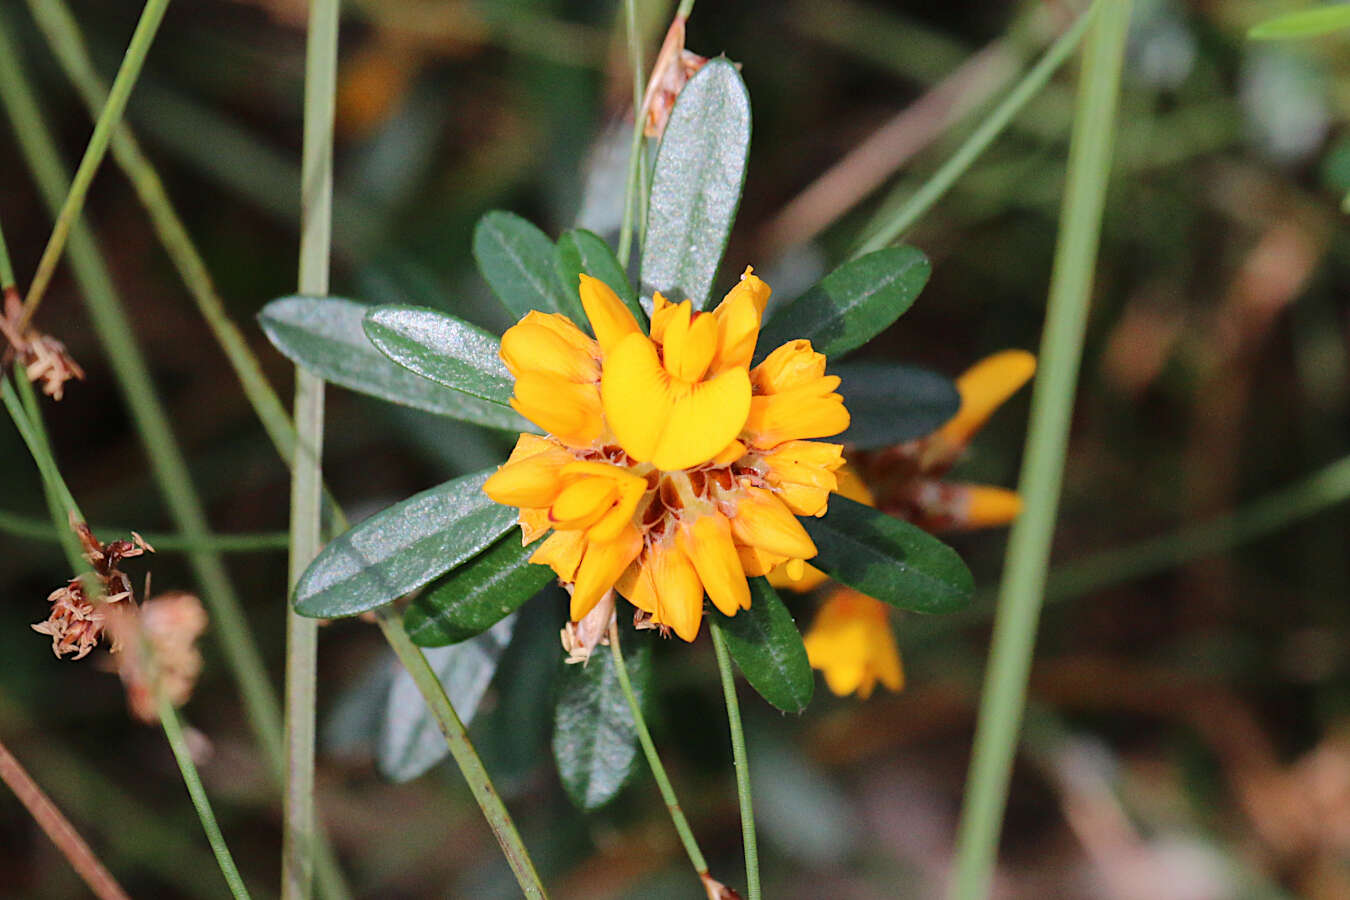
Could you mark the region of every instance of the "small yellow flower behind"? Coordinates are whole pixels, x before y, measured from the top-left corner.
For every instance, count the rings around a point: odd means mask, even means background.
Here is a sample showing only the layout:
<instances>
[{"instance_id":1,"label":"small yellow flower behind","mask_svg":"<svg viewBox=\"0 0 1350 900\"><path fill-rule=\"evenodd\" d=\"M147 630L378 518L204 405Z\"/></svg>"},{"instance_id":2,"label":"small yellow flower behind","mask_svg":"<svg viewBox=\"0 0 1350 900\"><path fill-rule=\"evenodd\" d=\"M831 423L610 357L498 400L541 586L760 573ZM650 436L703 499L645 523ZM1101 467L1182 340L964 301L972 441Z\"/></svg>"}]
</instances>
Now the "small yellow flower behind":
<instances>
[{"instance_id":1,"label":"small yellow flower behind","mask_svg":"<svg viewBox=\"0 0 1350 900\"><path fill-rule=\"evenodd\" d=\"M832 593L822 606L804 640L809 660L813 668L821 670L831 691L840 697L855 692L863 699L869 697L878 681L892 691L902 690L904 679L900 657L890 625L886 606L881 602L851 589L841 587Z\"/></svg>"},{"instance_id":2,"label":"small yellow flower behind","mask_svg":"<svg viewBox=\"0 0 1350 900\"><path fill-rule=\"evenodd\" d=\"M850 463L836 471L837 493L932 531L968 530L1009 524L1020 512L1021 500L1015 492L998 487L950 482L942 478L964 451L975 432L1035 372L1035 357L1023 351L1007 350L990 356L970 368L956 380L961 402L958 413L933 435L878 451L850 454ZM804 639L812 667L823 670L830 691L842 696L856 691L866 699L876 680L898 691L903 681L898 653L882 602L842 587L830 595ZM829 577L810 565L799 564L796 570L781 564L768 575L773 586L805 592L824 584Z\"/></svg>"},{"instance_id":3,"label":"small yellow flower behind","mask_svg":"<svg viewBox=\"0 0 1350 900\"><path fill-rule=\"evenodd\" d=\"M701 627L704 594L727 616L751 605L747 576L763 575L780 563L799 574L817 551L796 515L822 516L843 460L841 446L811 440L841 433L850 424L835 377L825 375L826 360L805 341L790 341L750 368L770 287L749 270L712 313L695 312L691 302L672 303L656 293L649 335L604 281L582 274L578 288L594 339L563 315L531 312L502 336L501 357L516 380L511 406L548 433L546 437L522 434L509 460L484 485L494 501L519 508L523 542L529 544L552 530L530 559L550 566L572 593L570 619L578 622L613 588L660 625L691 642Z\"/></svg>"}]
</instances>

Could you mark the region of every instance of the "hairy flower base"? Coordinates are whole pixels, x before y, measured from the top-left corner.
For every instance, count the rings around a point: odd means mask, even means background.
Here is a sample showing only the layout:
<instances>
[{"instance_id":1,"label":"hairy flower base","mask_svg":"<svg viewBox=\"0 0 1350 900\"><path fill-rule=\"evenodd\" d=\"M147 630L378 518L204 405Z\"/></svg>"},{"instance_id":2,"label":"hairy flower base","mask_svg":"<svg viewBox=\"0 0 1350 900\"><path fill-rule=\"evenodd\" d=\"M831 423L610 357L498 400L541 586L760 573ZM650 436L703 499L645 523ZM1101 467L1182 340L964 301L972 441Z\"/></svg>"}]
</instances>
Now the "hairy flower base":
<instances>
[{"instance_id":1,"label":"hairy flower base","mask_svg":"<svg viewBox=\"0 0 1350 900\"><path fill-rule=\"evenodd\" d=\"M849 425L836 377L825 375L825 358L804 341L788 342L750 369L768 287L749 270L713 313L695 313L689 301L674 305L657 293L649 336L604 282L581 275L580 295L596 338L587 336L563 315L532 312L503 336L501 357L516 378L512 407L550 433L544 437L522 434L510 458L483 488L497 502L518 507L525 544L552 530L530 559L550 566L572 593L571 619L578 622L613 588L649 616L648 621L692 641L702 620L704 594L727 616L751 605L747 576L763 575L780 564L799 574L816 549L796 515L823 515L842 460L842 446L809 440L839 433Z\"/></svg>"}]
</instances>

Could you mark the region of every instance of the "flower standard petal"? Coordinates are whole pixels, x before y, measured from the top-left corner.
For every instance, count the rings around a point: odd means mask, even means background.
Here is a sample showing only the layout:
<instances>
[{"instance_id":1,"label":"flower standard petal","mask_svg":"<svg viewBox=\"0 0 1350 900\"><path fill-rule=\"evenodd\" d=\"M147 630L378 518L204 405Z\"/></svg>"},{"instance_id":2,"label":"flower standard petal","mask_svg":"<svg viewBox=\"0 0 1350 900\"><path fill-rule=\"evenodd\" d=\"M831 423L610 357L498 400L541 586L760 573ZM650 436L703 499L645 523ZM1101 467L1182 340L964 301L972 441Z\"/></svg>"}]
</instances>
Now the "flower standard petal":
<instances>
[{"instance_id":1,"label":"flower standard petal","mask_svg":"<svg viewBox=\"0 0 1350 900\"><path fill-rule=\"evenodd\" d=\"M580 277L579 292L581 301L592 329L602 350L606 355L623 338L630 334L641 334L641 330L633 315L609 286L601 280L583 273Z\"/></svg>"},{"instance_id":2,"label":"flower standard petal","mask_svg":"<svg viewBox=\"0 0 1350 900\"><path fill-rule=\"evenodd\" d=\"M673 404L669 377L662 367L653 342L639 333L627 335L609 351L603 366L601 392L605 419L626 453L638 461L650 461L659 442Z\"/></svg>"},{"instance_id":3,"label":"flower standard petal","mask_svg":"<svg viewBox=\"0 0 1350 900\"><path fill-rule=\"evenodd\" d=\"M745 423L751 407L751 387L746 370L738 368L728 370L710 380L694 385L685 395L676 397L663 426L659 441L652 454L651 460L659 469L668 470L687 468L703 464L714 458L737 437Z\"/></svg>"}]
</instances>

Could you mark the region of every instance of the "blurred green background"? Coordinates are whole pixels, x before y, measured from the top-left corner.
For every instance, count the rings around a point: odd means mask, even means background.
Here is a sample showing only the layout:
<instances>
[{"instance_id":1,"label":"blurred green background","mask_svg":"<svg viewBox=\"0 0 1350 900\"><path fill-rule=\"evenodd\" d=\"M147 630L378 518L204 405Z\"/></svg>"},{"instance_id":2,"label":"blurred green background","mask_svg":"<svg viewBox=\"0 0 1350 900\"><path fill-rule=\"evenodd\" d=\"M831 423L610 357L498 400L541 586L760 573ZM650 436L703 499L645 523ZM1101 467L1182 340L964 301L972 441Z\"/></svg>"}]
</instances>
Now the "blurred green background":
<instances>
[{"instance_id":1,"label":"blurred green background","mask_svg":"<svg viewBox=\"0 0 1350 900\"><path fill-rule=\"evenodd\" d=\"M1004 898L1350 897L1350 563L1346 510L1335 507L1258 539L1130 579L1096 554L1233 511L1349 453L1346 336L1350 243L1338 203L1350 184L1350 34L1294 44L1250 44L1247 27L1298 2L1137 0L1104 234L1054 559L1081 564L1057 586L1043 621L1024 745L1014 780L996 890ZM508 324L471 265L470 230L486 209L511 208L554 234L577 223L612 237L618 223L632 83L616 5L585 0L357 0L344 4L333 293L442 307L497 331ZM1076 11L1068 2L704 1L688 24L688 49L741 61L755 110L750 176L723 275L752 264L784 299L809 287L934 170ZM948 619L896 618L909 685L862 702L819 694L805 716L790 719L745 696L768 897L935 897L950 853L1005 535L995 532L955 537L984 591L971 614ZM200 246L230 310L285 396L292 370L252 323L259 307L295 289L305 8L302 0L191 0L172 6L126 113ZM51 793L136 898L225 895L160 732L129 721L118 681L90 660L59 663L27 625L45 617L45 596L68 576L56 544L0 534L0 585L11 626L0 631L0 736ZM1037 346L1054 242L1073 89L1071 63L906 238L931 256L935 272L919 303L867 351L955 375L989 351ZM443 766L407 785L387 784L371 763L390 662L375 628L345 621L322 632L320 809L359 897L513 897L515 887L456 770ZM473 731L556 897L694 897L698 889L645 772L603 813L581 817L563 798L547 751L558 616L542 598L529 607ZM158 243L124 177L109 160L86 209L219 532L285 530L288 478ZM40 316L89 373L46 413L63 471L94 525L173 530L65 265ZM503 437L330 389L325 475L349 511L359 517L447 477L501 461ZM734 786L712 652L706 641L658 646L654 731L716 876L742 882ZM206 671L185 716L212 745L202 773L249 884L277 883L280 810L210 637ZM0 897L75 898L86 890L8 794L0 796ZM71 165L87 141L90 122L23 6L0 5ZM0 212L21 285L31 277L51 224L5 122L0 128ZM279 683L283 635L284 552L230 556L231 572ZM979 435L958 476L1013 487L1026 414L1024 391ZM113 74L140 11L137 2L71 2L102 73ZM0 426L0 511L42 518L40 484L16 431ZM640 2L649 64L674 4ZM180 554L152 559L157 589L193 587Z\"/></svg>"}]
</instances>

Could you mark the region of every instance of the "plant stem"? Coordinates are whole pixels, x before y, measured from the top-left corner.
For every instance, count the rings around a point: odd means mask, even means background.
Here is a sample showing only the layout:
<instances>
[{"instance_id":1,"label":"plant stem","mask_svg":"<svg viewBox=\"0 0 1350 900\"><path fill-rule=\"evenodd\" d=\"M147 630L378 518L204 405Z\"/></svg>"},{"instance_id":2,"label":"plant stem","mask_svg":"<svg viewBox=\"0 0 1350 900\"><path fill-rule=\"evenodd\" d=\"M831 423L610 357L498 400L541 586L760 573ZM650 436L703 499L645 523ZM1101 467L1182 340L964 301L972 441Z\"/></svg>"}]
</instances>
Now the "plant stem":
<instances>
[{"instance_id":1,"label":"plant stem","mask_svg":"<svg viewBox=\"0 0 1350 900\"><path fill-rule=\"evenodd\" d=\"M53 455L36 392L17 364L14 371L14 382L21 400L26 420L14 419L39 469L50 520L56 530L58 541L72 569L77 572L88 570L80 541L69 525L71 514L82 521L84 517L66 484Z\"/></svg>"},{"instance_id":2,"label":"plant stem","mask_svg":"<svg viewBox=\"0 0 1350 900\"><path fill-rule=\"evenodd\" d=\"M1070 148L1062 215L1019 490L1025 505L1011 532L978 719L950 896L958 900L977 900L988 895L1025 697L1061 487L1068 432L1082 350L1110 164L1124 47L1130 18L1130 0L1102 0L1085 49Z\"/></svg>"},{"instance_id":3,"label":"plant stem","mask_svg":"<svg viewBox=\"0 0 1350 900\"><path fill-rule=\"evenodd\" d=\"M692 13L695 4L695 0L682 0L677 10L676 16L687 20Z\"/></svg>"},{"instance_id":4,"label":"plant stem","mask_svg":"<svg viewBox=\"0 0 1350 900\"><path fill-rule=\"evenodd\" d=\"M637 210L640 203L638 185L642 162L642 151L645 120L643 101L644 95L644 71L643 52L638 31L636 8L636 0L624 0L627 40L630 56L630 64L633 71L633 104L634 126L629 155L624 206L617 253L620 264L626 268L630 261L635 220L638 216Z\"/></svg>"},{"instance_id":5,"label":"plant stem","mask_svg":"<svg viewBox=\"0 0 1350 900\"><path fill-rule=\"evenodd\" d=\"M741 821L747 882L748 900L761 900L757 844L748 759L737 697L731 658L720 629L716 622L710 622L710 631L718 665L726 706L731 738Z\"/></svg>"},{"instance_id":6,"label":"plant stem","mask_svg":"<svg viewBox=\"0 0 1350 900\"><path fill-rule=\"evenodd\" d=\"M192 801L222 873L235 898L249 897L222 836L183 736L176 712L158 682L158 676L147 645L143 650L156 698L160 719ZM49 488L49 495L60 499L60 504L52 507L53 520L58 526L62 519L71 517L82 520L83 516L50 454L40 419L35 420L23 410L7 378L0 380L0 394ZM86 579L88 596L96 603L101 602L102 585L89 573L88 564L77 548L67 550L73 572L90 576Z\"/></svg>"},{"instance_id":7,"label":"plant stem","mask_svg":"<svg viewBox=\"0 0 1350 900\"><path fill-rule=\"evenodd\" d=\"M86 224L76 221L71 225L69 243L70 261L99 338L107 352L117 380L149 458L153 474L178 530L194 538L209 533L205 513L192 485L187 464L173 436L167 412L156 395L148 366L137 344L106 265ZM209 609L229 666L240 687L246 714L273 771L281 771L281 714L263 662L219 555L194 551L188 558ZM22 71L8 22L0 11L0 98L14 127L15 137L48 205L54 210L60 207L68 185L57 148L38 109L30 84Z\"/></svg>"},{"instance_id":8,"label":"plant stem","mask_svg":"<svg viewBox=\"0 0 1350 900\"><path fill-rule=\"evenodd\" d=\"M0 742L0 777L93 893L101 900L129 900L129 897L65 816L4 745Z\"/></svg>"},{"instance_id":9,"label":"plant stem","mask_svg":"<svg viewBox=\"0 0 1350 900\"><path fill-rule=\"evenodd\" d=\"M235 900L247 900L249 894L221 832L187 744L176 711L161 688L156 685L158 712L164 732L169 742L184 782L220 869Z\"/></svg>"},{"instance_id":10,"label":"plant stem","mask_svg":"<svg viewBox=\"0 0 1350 900\"><path fill-rule=\"evenodd\" d=\"M508 812L475 750L442 685L421 651L409 638L396 611L386 605L375 611L376 619L388 642L417 685L453 756L500 845L524 895L531 900L547 896L527 850Z\"/></svg>"},{"instance_id":11,"label":"plant stem","mask_svg":"<svg viewBox=\"0 0 1350 900\"><path fill-rule=\"evenodd\" d=\"M680 805L652 740L639 702L633 690L621 650L617 620L612 620L609 629L609 639L611 651L621 689L632 713L640 744L682 844L697 874L701 877L708 875L708 867Z\"/></svg>"},{"instance_id":12,"label":"plant stem","mask_svg":"<svg viewBox=\"0 0 1350 900\"><path fill-rule=\"evenodd\" d=\"M245 553L283 549L289 547L290 537L288 532L238 533L192 536L172 533L141 532L142 536L158 551L211 550L219 552ZM41 519L0 509L0 532L17 537L46 542L60 542L59 530L52 526L47 519ZM106 525L90 525L91 529L96 535L127 534L131 529Z\"/></svg>"},{"instance_id":13,"label":"plant stem","mask_svg":"<svg viewBox=\"0 0 1350 900\"><path fill-rule=\"evenodd\" d=\"M7 245L2 228L0 228L0 291L6 291L15 288L16 282Z\"/></svg>"},{"instance_id":14,"label":"plant stem","mask_svg":"<svg viewBox=\"0 0 1350 900\"><path fill-rule=\"evenodd\" d=\"M228 314L207 268L153 166L140 147L129 127L125 124L113 133L111 148L113 156L128 177L172 263L178 271L193 300L233 368L245 394L268 435L288 465L293 461L296 439L295 430L281 400L264 375L257 359ZM92 114L96 116L107 100L108 91L93 66L78 26L63 0L28 0L29 7L61 66Z\"/></svg>"},{"instance_id":15,"label":"plant stem","mask_svg":"<svg viewBox=\"0 0 1350 900\"><path fill-rule=\"evenodd\" d=\"M78 219L90 186L104 157L113 134L120 122L127 103L170 0L147 0L107 99L55 222L54 227L29 288L19 323L20 332L30 322L47 289L72 228Z\"/></svg>"},{"instance_id":16,"label":"plant stem","mask_svg":"<svg viewBox=\"0 0 1350 900\"><path fill-rule=\"evenodd\" d=\"M312 0L307 36L302 162L300 250L298 286L302 294L323 295L328 293L332 222L333 149L339 8L338 0ZM286 601L287 645L285 722L287 759L285 790L282 875L282 900L307 900L312 894L314 863L314 767L317 648L317 620L297 615ZM290 529L292 536L287 597L319 550L322 491L321 457L324 419L324 381L297 365L294 419L298 439L292 473Z\"/></svg>"},{"instance_id":17,"label":"plant stem","mask_svg":"<svg viewBox=\"0 0 1350 900\"><path fill-rule=\"evenodd\" d=\"M1031 99L1035 97L1078 45L1103 4L1110 0L1097 0L1051 46L1040 59L1007 94L963 143L890 219L880 224L854 251L854 258L884 248L896 240L927 212L951 187L1001 133Z\"/></svg>"}]
</instances>

